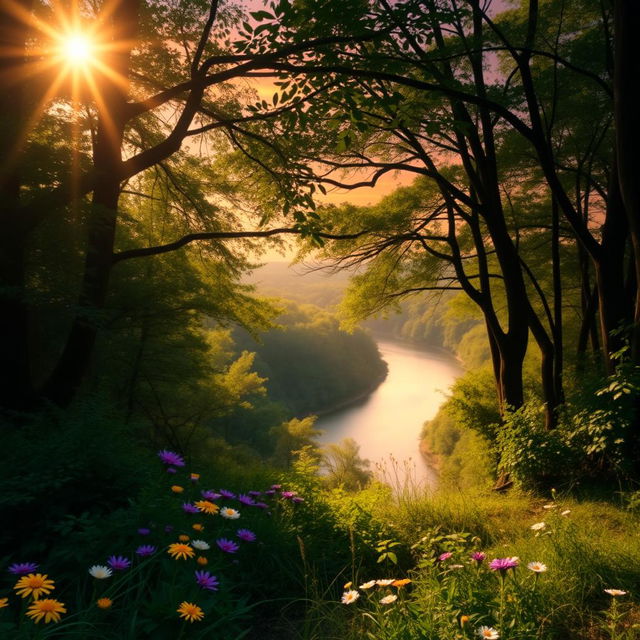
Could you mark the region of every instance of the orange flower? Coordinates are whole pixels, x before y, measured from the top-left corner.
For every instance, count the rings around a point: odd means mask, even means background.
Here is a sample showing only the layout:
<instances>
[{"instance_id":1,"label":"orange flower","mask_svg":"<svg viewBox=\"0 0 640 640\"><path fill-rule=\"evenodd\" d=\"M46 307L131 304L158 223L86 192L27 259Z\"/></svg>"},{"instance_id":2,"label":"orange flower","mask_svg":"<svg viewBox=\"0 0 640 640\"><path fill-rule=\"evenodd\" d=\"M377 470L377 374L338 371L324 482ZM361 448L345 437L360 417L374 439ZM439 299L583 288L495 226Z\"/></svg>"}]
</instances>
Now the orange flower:
<instances>
[{"instance_id":1,"label":"orange flower","mask_svg":"<svg viewBox=\"0 0 640 640\"><path fill-rule=\"evenodd\" d=\"M106 597L101 597L103 598L99 598L96 602L97 606L102 609L107 609L111 607L113 603L114 602L110 599Z\"/></svg>"},{"instance_id":2,"label":"orange flower","mask_svg":"<svg viewBox=\"0 0 640 640\"><path fill-rule=\"evenodd\" d=\"M460 626L463 627L469 622L470 618L468 615L462 615L460 619Z\"/></svg>"},{"instance_id":3,"label":"orange flower","mask_svg":"<svg viewBox=\"0 0 640 640\"><path fill-rule=\"evenodd\" d=\"M207 558L203 556L199 556L196 561L199 565L204 566L208 564L208 560Z\"/></svg>"},{"instance_id":4,"label":"orange flower","mask_svg":"<svg viewBox=\"0 0 640 640\"><path fill-rule=\"evenodd\" d=\"M197 508L202 512L212 515L215 515L219 510L219 506L212 502L207 500L201 500L194 503Z\"/></svg>"},{"instance_id":5,"label":"orange flower","mask_svg":"<svg viewBox=\"0 0 640 640\"><path fill-rule=\"evenodd\" d=\"M178 539L182 542L187 542L191 539L190 538L189 536L185 534L182 534L178 536Z\"/></svg>"},{"instance_id":6,"label":"orange flower","mask_svg":"<svg viewBox=\"0 0 640 640\"><path fill-rule=\"evenodd\" d=\"M181 486L177 485L173 485L171 488L171 491L175 493L182 493L184 490L185 489Z\"/></svg>"},{"instance_id":7,"label":"orange flower","mask_svg":"<svg viewBox=\"0 0 640 640\"><path fill-rule=\"evenodd\" d=\"M412 582L410 579L398 579L400 580L396 580L391 583L394 587L400 588L409 584Z\"/></svg>"},{"instance_id":8,"label":"orange flower","mask_svg":"<svg viewBox=\"0 0 640 640\"><path fill-rule=\"evenodd\" d=\"M195 557L195 552L192 547L187 544L175 543L169 545L167 552L175 559L184 559L184 560Z\"/></svg>"},{"instance_id":9,"label":"orange flower","mask_svg":"<svg viewBox=\"0 0 640 640\"><path fill-rule=\"evenodd\" d=\"M192 603L184 601L182 602L177 610L181 617L190 622L193 622L202 620L204 616L203 610L198 606Z\"/></svg>"},{"instance_id":10,"label":"orange flower","mask_svg":"<svg viewBox=\"0 0 640 640\"><path fill-rule=\"evenodd\" d=\"M14 587L17 593L23 598L33 595L34 600L38 600L41 594L48 595L54 588L54 581L49 579L47 575L31 573L20 578Z\"/></svg>"},{"instance_id":11,"label":"orange flower","mask_svg":"<svg viewBox=\"0 0 640 640\"><path fill-rule=\"evenodd\" d=\"M6 597L4 598L0 598L0 608L8 607L8 598Z\"/></svg>"},{"instance_id":12,"label":"orange flower","mask_svg":"<svg viewBox=\"0 0 640 640\"><path fill-rule=\"evenodd\" d=\"M198 523L194 523L192 526L193 529L197 531L203 531L205 527L202 524Z\"/></svg>"},{"instance_id":13,"label":"orange flower","mask_svg":"<svg viewBox=\"0 0 640 640\"><path fill-rule=\"evenodd\" d=\"M54 599L50 599L46 598L41 600L34 600L26 613L26 615L32 618L37 623L41 621L44 618L45 623L54 622L60 622L60 613L67 613L64 604Z\"/></svg>"}]
</instances>

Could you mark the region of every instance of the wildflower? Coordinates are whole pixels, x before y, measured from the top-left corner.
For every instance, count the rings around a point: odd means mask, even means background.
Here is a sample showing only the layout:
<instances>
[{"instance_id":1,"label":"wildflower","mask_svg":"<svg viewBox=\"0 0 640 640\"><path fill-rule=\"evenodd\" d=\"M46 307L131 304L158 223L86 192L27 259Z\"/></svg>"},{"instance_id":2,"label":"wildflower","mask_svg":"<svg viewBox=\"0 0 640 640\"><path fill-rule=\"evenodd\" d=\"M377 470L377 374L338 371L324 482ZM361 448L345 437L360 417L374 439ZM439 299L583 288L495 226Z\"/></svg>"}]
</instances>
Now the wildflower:
<instances>
[{"instance_id":1,"label":"wildflower","mask_svg":"<svg viewBox=\"0 0 640 640\"><path fill-rule=\"evenodd\" d=\"M376 584L380 586L387 586L392 585L395 580L396 579L392 578L390 579L380 579L376 580Z\"/></svg>"},{"instance_id":2,"label":"wildflower","mask_svg":"<svg viewBox=\"0 0 640 640\"><path fill-rule=\"evenodd\" d=\"M157 551L157 547L152 545L142 545L137 548L135 553L141 557L147 557L153 555Z\"/></svg>"},{"instance_id":3,"label":"wildflower","mask_svg":"<svg viewBox=\"0 0 640 640\"><path fill-rule=\"evenodd\" d=\"M376 581L375 580L371 580L359 586L359 589L363 590L367 590L375 586L376 585Z\"/></svg>"},{"instance_id":4,"label":"wildflower","mask_svg":"<svg viewBox=\"0 0 640 640\"><path fill-rule=\"evenodd\" d=\"M532 525L531 525L530 529L534 531L539 531L545 528L546 527L546 523L544 522L539 522Z\"/></svg>"},{"instance_id":5,"label":"wildflower","mask_svg":"<svg viewBox=\"0 0 640 640\"><path fill-rule=\"evenodd\" d=\"M208 564L208 560L206 557L202 556L198 556L196 560L197 563L202 566L206 566Z\"/></svg>"},{"instance_id":6,"label":"wildflower","mask_svg":"<svg viewBox=\"0 0 640 640\"><path fill-rule=\"evenodd\" d=\"M199 480L200 476L200 474L196 473L191 473L190 476L190 478L192 482L196 482Z\"/></svg>"},{"instance_id":7,"label":"wildflower","mask_svg":"<svg viewBox=\"0 0 640 640\"><path fill-rule=\"evenodd\" d=\"M104 579L108 578L112 576L112 571L109 567L102 565L94 565L88 570L91 576L97 579Z\"/></svg>"},{"instance_id":8,"label":"wildflower","mask_svg":"<svg viewBox=\"0 0 640 640\"><path fill-rule=\"evenodd\" d=\"M380 599L380 603L386 605L386 604L390 604L396 601L398 596L394 594L390 594Z\"/></svg>"},{"instance_id":9,"label":"wildflower","mask_svg":"<svg viewBox=\"0 0 640 640\"><path fill-rule=\"evenodd\" d=\"M216 576L212 576L209 572L203 571L195 571L196 583L203 589L214 591L218 590L219 583Z\"/></svg>"},{"instance_id":10,"label":"wildflower","mask_svg":"<svg viewBox=\"0 0 640 640\"><path fill-rule=\"evenodd\" d=\"M24 563L15 563L8 567L8 571L15 575L23 575L35 572L39 566L38 563L30 562Z\"/></svg>"},{"instance_id":11,"label":"wildflower","mask_svg":"<svg viewBox=\"0 0 640 640\"><path fill-rule=\"evenodd\" d=\"M46 598L41 600L35 600L30 606L26 613L26 615L32 618L37 623L44 619L45 624L51 622L60 622L60 614L66 613L66 609L63 603L59 602L58 600Z\"/></svg>"},{"instance_id":12,"label":"wildflower","mask_svg":"<svg viewBox=\"0 0 640 640\"><path fill-rule=\"evenodd\" d=\"M604 589L605 592L613 597L616 597L626 595L627 592L623 590L609 588L611 589Z\"/></svg>"},{"instance_id":13,"label":"wildflower","mask_svg":"<svg viewBox=\"0 0 640 640\"><path fill-rule=\"evenodd\" d=\"M204 616L203 610L198 606L192 603L184 601L180 605L177 610L181 617L190 622L194 622L202 620Z\"/></svg>"},{"instance_id":14,"label":"wildflower","mask_svg":"<svg viewBox=\"0 0 640 640\"><path fill-rule=\"evenodd\" d=\"M223 496L220 494L210 490L202 490L201 493L202 497L207 500L212 501L218 499Z\"/></svg>"},{"instance_id":15,"label":"wildflower","mask_svg":"<svg viewBox=\"0 0 640 640\"><path fill-rule=\"evenodd\" d=\"M473 552L470 556L472 560L480 564L486 559L486 554L483 552Z\"/></svg>"},{"instance_id":16,"label":"wildflower","mask_svg":"<svg viewBox=\"0 0 640 640\"><path fill-rule=\"evenodd\" d=\"M29 596L33 596L34 600L38 600L41 594L48 595L54 588L54 581L48 578L47 574L35 574L31 573L26 576L21 577L13 588L16 590L17 594L24 598Z\"/></svg>"},{"instance_id":17,"label":"wildflower","mask_svg":"<svg viewBox=\"0 0 640 640\"><path fill-rule=\"evenodd\" d=\"M276 490L274 489L269 489L269 490L264 491L265 495L272 496L276 493Z\"/></svg>"},{"instance_id":18,"label":"wildflower","mask_svg":"<svg viewBox=\"0 0 640 640\"><path fill-rule=\"evenodd\" d=\"M223 507L220 511L220 515L223 517L227 519L237 519L240 517L240 513L236 510L232 508L227 507Z\"/></svg>"},{"instance_id":19,"label":"wildflower","mask_svg":"<svg viewBox=\"0 0 640 640\"><path fill-rule=\"evenodd\" d=\"M261 495L262 493L261 491L251 490L247 492L249 496L257 497Z\"/></svg>"},{"instance_id":20,"label":"wildflower","mask_svg":"<svg viewBox=\"0 0 640 640\"><path fill-rule=\"evenodd\" d=\"M240 503L245 505L252 506L256 503L255 502L251 497L247 495L242 494L237 497L237 498Z\"/></svg>"},{"instance_id":21,"label":"wildflower","mask_svg":"<svg viewBox=\"0 0 640 640\"><path fill-rule=\"evenodd\" d=\"M166 450L163 450L158 452L161 462L167 465L175 467L184 467L185 465L184 459L177 453Z\"/></svg>"},{"instance_id":22,"label":"wildflower","mask_svg":"<svg viewBox=\"0 0 640 640\"><path fill-rule=\"evenodd\" d=\"M447 568L452 569L454 569L455 570L464 568L464 565L460 564L452 564Z\"/></svg>"},{"instance_id":23,"label":"wildflower","mask_svg":"<svg viewBox=\"0 0 640 640\"><path fill-rule=\"evenodd\" d=\"M563 511L562 511L560 515L563 516L568 516L571 512L572 511L568 509Z\"/></svg>"},{"instance_id":24,"label":"wildflower","mask_svg":"<svg viewBox=\"0 0 640 640\"><path fill-rule=\"evenodd\" d=\"M201 500L195 502L195 506L198 510L207 514L214 515L219 511L220 507L212 502L208 500Z\"/></svg>"},{"instance_id":25,"label":"wildflower","mask_svg":"<svg viewBox=\"0 0 640 640\"><path fill-rule=\"evenodd\" d=\"M113 555L108 558L107 562L111 568L117 571L122 570L126 570L131 566L131 562L126 558L122 556L117 556Z\"/></svg>"},{"instance_id":26,"label":"wildflower","mask_svg":"<svg viewBox=\"0 0 640 640\"><path fill-rule=\"evenodd\" d=\"M350 581L343 585L343 589L348 590L352 585L353 584L352 581Z\"/></svg>"},{"instance_id":27,"label":"wildflower","mask_svg":"<svg viewBox=\"0 0 640 640\"><path fill-rule=\"evenodd\" d=\"M274 484L272 485L271 485L270 489L274 491L280 490L282 486L281 484Z\"/></svg>"},{"instance_id":28,"label":"wildflower","mask_svg":"<svg viewBox=\"0 0 640 640\"><path fill-rule=\"evenodd\" d=\"M223 538L216 540L217 546L223 551L227 553L235 553L240 548L237 544L232 541Z\"/></svg>"},{"instance_id":29,"label":"wildflower","mask_svg":"<svg viewBox=\"0 0 640 640\"><path fill-rule=\"evenodd\" d=\"M357 600L361 596L357 590L348 590L343 593L341 600L342 604L351 604Z\"/></svg>"},{"instance_id":30,"label":"wildflower","mask_svg":"<svg viewBox=\"0 0 640 640\"><path fill-rule=\"evenodd\" d=\"M138 534L145 536L150 534L151 532L152 531L148 528L139 528L138 530Z\"/></svg>"},{"instance_id":31,"label":"wildflower","mask_svg":"<svg viewBox=\"0 0 640 640\"><path fill-rule=\"evenodd\" d=\"M187 542L191 539L190 538L188 535L184 534L180 534L178 537L179 541L183 542Z\"/></svg>"},{"instance_id":32,"label":"wildflower","mask_svg":"<svg viewBox=\"0 0 640 640\"><path fill-rule=\"evenodd\" d=\"M202 540L192 540L191 542L191 546L192 546L196 549L202 551L208 550L210 549L210 545L206 542Z\"/></svg>"},{"instance_id":33,"label":"wildflower","mask_svg":"<svg viewBox=\"0 0 640 640\"><path fill-rule=\"evenodd\" d=\"M178 543L174 543L169 545L167 552L175 559L185 559L191 558L195 556L195 552L192 547L187 544Z\"/></svg>"},{"instance_id":34,"label":"wildflower","mask_svg":"<svg viewBox=\"0 0 640 640\"><path fill-rule=\"evenodd\" d=\"M263 502L257 502L252 506L264 509L268 508L269 505Z\"/></svg>"},{"instance_id":35,"label":"wildflower","mask_svg":"<svg viewBox=\"0 0 640 640\"><path fill-rule=\"evenodd\" d=\"M460 626L463 628L469 622L470 618L470 616L466 615L462 615L460 618Z\"/></svg>"},{"instance_id":36,"label":"wildflower","mask_svg":"<svg viewBox=\"0 0 640 640\"><path fill-rule=\"evenodd\" d=\"M6 598L0 598L0 609L3 608L8 607L9 600L8 597L4 597Z\"/></svg>"},{"instance_id":37,"label":"wildflower","mask_svg":"<svg viewBox=\"0 0 640 640\"><path fill-rule=\"evenodd\" d=\"M234 493L225 489L220 489L219 492L221 497L223 497L227 499L233 499L236 497Z\"/></svg>"},{"instance_id":38,"label":"wildflower","mask_svg":"<svg viewBox=\"0 0 640 640\"><path fill-rule=\"evenodd\" d=\"M182 493L184 490L185 489L181 486L177 485L173 485L171 488L171 491L177 494Z\"/></svg>"},{"instance_id":39,"label":"wildflower","mask_svg":"<svg viewBox=\"0 0 640 640\"><path fill-rule=\"evenodd\" d=\"M401 588L411 583L412 582L410 579L406 578L404 579L394 580L390 585L398 588Z\"/></svg>"},{"instance_id":40,"label":"wildflower","mask_svg":"<svg viewBox=\"0 0 640 640\"><path fill-rule=\"evenodd\" d=\"M189 503L183 503L182 508L185 513L196 514L194 513L199 513L199 511L198 507L193 504Z\"/></svg>"},{"instance_id":41,"label":"wildflower","mask_svg":"<svg viewBox=\"0 0 640 640\"><path fill-rule=\"evenodd\" d=\"M485 640L499 640L499 634L497 630L491 627L485 626L480 626L477 631L477 635Z\"/></svg>"},{"instance_id":42,"label":"wildflower","mask_svg":"<svg viewBox=\"0 0 640 640\"><path fill-rule=\"evenodd\" d=\"M291 500L292 503L296 503L296 504L304 502L304 500L302 497L298 496L293 496Z\"/></svg>"},{"instance_id":43,"label":"wildflower","mask_svg":"<svg viewBox=\"0 0 640 640\"><path fill-rule=\"evenodd\" d=\"M238 529L236 534L238 538L246 542L252 542L256 540L256 534L251 531L247 529Z\"/></svg>"},{"instance_id":44,"label":"wildflower","mask_svg":"<svg viewBox=\"0 0 640 640\"><path fill-rule=\"evenodd\" d=\"M438 559L441 562L443 562L447 560L453 556L453 553L451 552L446 552L439 555Z\"/></svg>"},{"instance_id":45,"label":"wildflower","mask_svg":"<svg viewBox=\"0 0 640 640\"><path fill-rule=\"evenodd\" d=\"M543 508L549 510L549 509L553 509L557 508L558 505L554 503L555 504L551 504L543 505Z\"/></svg>"},{"instance_id":46,"label":"wildflower","mask_svg":"<svg viewBox=\"0 0 640 640\"><path fill-rule=\"evenodd\" d=\"M503 558L495 559L490 562L489 567L491 570L496 571L503 573L510 569L515 569L519 564L519 557L510 557L508 558Z\"/></svg>"},{"instance_id":47,"label":"wildflower","mask_svg":"<svg viewBox=\"0 0 640 640\"><path fill-rule=\"evenodd\" d=\"M108 609L112 606L113 602L110 598L106 597L101 597L103 598L99 598L96 602L96 605L101 609Z\"/></svg>"},{"instance_id":48,"label":"wildflower","mask_svg":"<svg viewBox=\"0 0 640 640\"><path fill-rule=\"evenodd\" d=\"M205 527L200 523L194 523L192 526L192 528L196 531L200 532L204 531Z\"/></svg>"},{"instance_id":49,"label":"wildflower","mask_svg":"<svg viewBox=\"0 0 640 640\"><path fill-rule=\"evenodd\" d=\"M527 568L537 574L542 573L547 571L547 566L543 563L535 561L533 562L528 563Z\"/></svg>"},{"instance_id":50,"label":"wildflower","mask_svg":"<svg viewBox=\"0 0 640 640\"><path fill-rule=\"evenodd\" d=\"M173 474L177 473L177 469L176 469L172 467L168 467L166 470L167 473Z\"/></svg>"},{"instance_id":51,"label":"wildflower","mask_svg":"<svg viewBox=\"0 0 640 640\"><path fill-rule=\"evenodd\" d=\"M282 491L281 496L282 498L287 499L292 499L296 494L296 492L294 491Z\"/></svg>"}]
</instances>

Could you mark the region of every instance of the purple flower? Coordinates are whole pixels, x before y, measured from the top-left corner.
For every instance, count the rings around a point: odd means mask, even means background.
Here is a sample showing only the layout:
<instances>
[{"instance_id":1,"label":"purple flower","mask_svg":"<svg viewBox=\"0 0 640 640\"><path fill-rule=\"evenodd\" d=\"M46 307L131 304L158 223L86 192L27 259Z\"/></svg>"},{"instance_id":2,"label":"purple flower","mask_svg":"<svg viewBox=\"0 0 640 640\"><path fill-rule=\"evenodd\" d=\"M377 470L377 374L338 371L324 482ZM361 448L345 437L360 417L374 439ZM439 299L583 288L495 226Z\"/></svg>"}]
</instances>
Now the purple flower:
<instances>
[{"instance_id":1,"label":"purple flower","mask_svg":"<svg viewBox=\"0 0 640 640\"><path fill-rule=\"evenodd\" d=\"M145 536L149 535L151 532L152 531L148 528L146 528L142 527L137 530L138 534Z\"/></svg>"},{"instance_id":2,"label":"purple flower","mask_svg":"<svg viewBox=\"0 0 640 640\"><path fill-rule=\"evenodd\" d=\"M221 550L227 553L235 553L240 548L237 544L227 539L222 538L217 540L216 539L216 543Z\"/></svg>"},{"instance_id":3,"label":"purple flower","mask_svg":"<svg viewBox=\"0 0 640 640\"><path fill-rule=\"evenodd\" d=\"M245 505L251 506L255 505L255 502L250 496L242 494L244 495L239 495L237 498L239 502Z\"/></svg>"},{"instance_id":4,"label":"purple flower","mask_svg":"<svg viewBox=\"0 0 640 640\"><path fill-rule=\"evenodd\" d=\"M248 491L248 495L255 497L256 497L260 496L262 492L261 491L251 490L252 491Z\"/></svg>"},{"instance_id":5,"label":"purple flower","mask_svg":"<svg viewBox=\"0 0 640 640\"><path fill-rule=\"evenodd\" d=\"M173 474L177 473L177 470L173 467L168 467L166 470L167 473Z\"/></svg>"},{"instance_id":6,"label":"purple flower","mask_svg":"<svg viewBox=\"0 0 640 640\"><path fill-rule=\"evenodd\" d=\"M141 557L146 557L150 556L156 552L157 547L152 545L140 545L136 550L136 554Z\"/></svg>"},{"instance_id":7,"label":"purple flower","mask_svg":"<svg viewBox=\"0 0 640 640\"><path fill-rule=\"evenodd\" d=\"M300 503L304 502L304 499L302 497L298 496L293 496L291 500L294 503Z\"/></svg>"},{"instance_id":8,"label":"purple flower","mask_svg":"<svg viewBox=\"0 0 640 640\"><path fill-rule=\"evenodd\" d=\"M293 498L296 494L296 492L294 491L284 491L281 493L281 497L285 499L289 499Z\"/></svg>"},{"instance_id":9,"label":"purple flower","mask_svg":"<svg viewBox=\"0 0 640 640\"><path fill-rule=\"evenodd\" d=\"M117 571L122 570L128 569L132 563L128 559L122 556L117 556L113 555L108 558L107 562L111 568Z\"/></svg>"},{"instance_id":10,"label":"purple flower","mask_svg":"<svg viewBox=\"0 0 640 640\"><path fill-rule=\"evenodd\" d=\"M515 569L519 564L519 559L516 557L509 557L507 558L499 558L495 559L490 562L489 567L491 570L496 571L503 573L510 569Z\"/></svg>"},{"instance_id":11,"label":"purple flower","mask_svg":"<svg viewBox=\"0 0 640 640\"><path fill-rule=\"evenodd\" d=\"M39 565L38 563L30 562L24 563L15 563L8 567L9 572L15 575L24 575L35 572Z\"/></svg>"},{"instance_id":12,"label":"purple flower","mask_svg":"<svg viewBox=\"0 0 640 640\"><path fill-rule=\"evenodd\" d=\"M168 533L172 532L174 528L172 525L169 524L165 526L164 529L165 532Z\"/></svg>"},{"instance_id":13,"label":"purple flower","mask_svg":"<svg viewBox=\"0 0 640 640\"><path fill-rule=\"evenodd\" d=\"M267 495L271 496L273 495L277 492L276 491L275 489L269 489L264 492L266 496Z\"/></svg>"},{"instance_id":14,"label":"purple flower","mask_svg":"<svg viewBox=\"0 0 640 640\"><path fill-rule=\"evenodd\" d=\"M256 540L256 534L251 531L247 529L238 529L237 532L237 537L242 540L248 542L252 542Z\"/></svg>"},{"instance_id":15,"label":"purple flower","mask_svg":"<svg viewBox=\"0 0 640 640\"><path fill-rule=\"evenodd\" d=\"M217 577L212 575L206 571L195 571L195 575L197 584L203 589L214 591L218 590L219 583Z\"/></svg>"},{"instance_id":16,"label":"purple flower","mask_svg":"<svg viewBox=\"0 0 640 640\"><path fill-rule=\"evenodd\" d=\"M194 514L199 512L198 508L194 505L190 503L183 503L182 508L185 513L189 513Z\"/></svg>"},{"instance_id":17,"label":"purple flower","mask_svg":"<svg viewBox=\"0 0 640 640\"><path fill-rule=\"evenodd\" d=\"M220 496L222 495L211 490L202 490L201 493L202 497L207 500L213 501L218 499L223 496Z\"/></svg>"},{"instance_id":18,"label":"purple flower","mask_svg":"<svg viewBox=\"0 0 640 640\"><path fill-rule=\"evenodd\" d=\"M267 503L259 502L257 502L252 505L252 506L264 509L268 508L269 505L265 504Z\"/></svg>"},{"instance_id":19,"label":"purple flower","mask_svg":"<svg viewBox=\"0 0 640 640\"><path fill-rule=\"evenodd\" d=\"M487 555L483 552L473 552L470 557L473 560L479 564L480 564L485 560L486 556Z\"/></svg>"},{"instance_id":20,"label":"purple flower","mask_svg":"<svg viewBox=\"0 0 640 640\"><path fill-rule=\"evenodd\" d=\"M446 553L442 553L438 558L439 562L443 562L449 559L453 556L453 553L451 552L444 552Z\"/></svg>"},{"instance_id":21,"label":"purple flower","mask_svg":"<svg viewBox=\"0 0 640 640\"><path fill-rule=\"evenodd\" d=\"M184 467L185 465L184 459L178 454L174 452L166 450L162 450L157 453L161 461L161 462L167 465L175 467Z\"/></svg>"},{"instance_id":22,"label":"purple flower","mask_svg":"<svg viewBox=\"0 0 640 640\"><path fill-rule=\"evenodd\" d=\"M234 493L225 489L220 489L219 492L221 497L223 497L227 499L232 499L236 497Z\"/></svg>"}]
</instances>

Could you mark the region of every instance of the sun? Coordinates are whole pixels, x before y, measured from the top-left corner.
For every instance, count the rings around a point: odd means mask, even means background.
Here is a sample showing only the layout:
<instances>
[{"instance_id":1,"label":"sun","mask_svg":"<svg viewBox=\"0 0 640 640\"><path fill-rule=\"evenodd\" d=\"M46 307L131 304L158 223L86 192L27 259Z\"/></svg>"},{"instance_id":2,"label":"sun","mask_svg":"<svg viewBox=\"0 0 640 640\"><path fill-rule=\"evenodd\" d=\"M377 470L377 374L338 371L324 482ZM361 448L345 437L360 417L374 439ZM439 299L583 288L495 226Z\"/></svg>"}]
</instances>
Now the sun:
<instances>
[{"instance_id":1,"label":"sun","mask_svg":"<svg viewBox=\"0 0 640 640\"><path fill-rule=\"evenodd\" d=\"M92 60L93 48L90 38L83 34L76 33L68 35L62 42L62 54L68 63L75 66L81 66L86 64Z\"/></svg>"}]
</instances>

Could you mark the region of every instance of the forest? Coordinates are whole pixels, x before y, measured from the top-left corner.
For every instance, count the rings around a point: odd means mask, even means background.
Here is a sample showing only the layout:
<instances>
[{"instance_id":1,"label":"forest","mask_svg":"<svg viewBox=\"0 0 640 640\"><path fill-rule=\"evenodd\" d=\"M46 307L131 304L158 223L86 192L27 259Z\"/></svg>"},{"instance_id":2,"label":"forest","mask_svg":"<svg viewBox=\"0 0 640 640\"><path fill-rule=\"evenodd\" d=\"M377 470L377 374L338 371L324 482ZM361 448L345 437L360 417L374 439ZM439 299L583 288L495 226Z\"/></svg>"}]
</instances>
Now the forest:
<instances>
[{"instance_id":1,"label":"forest","mask_svg":"<svg viewBox=\"0 0 640 640\"><path fill-rule=\"evenodd\" d=\"M640 30L640 4L620 0L0 0L0 465L0 637L10 640L79 639L360 640L630 640L640 637L640 185L637 179L640 124L632 89L640 75L635 39ZM402 477L399 460L382 472L373 468L353 439L322 445L316 418L365 398L384 382L388 369L375 343L381 336L449 353L463 370L415 440L436 474L428 487ZM274 265L284 258L300 275Z\"/></svg>"}]
</instances>

